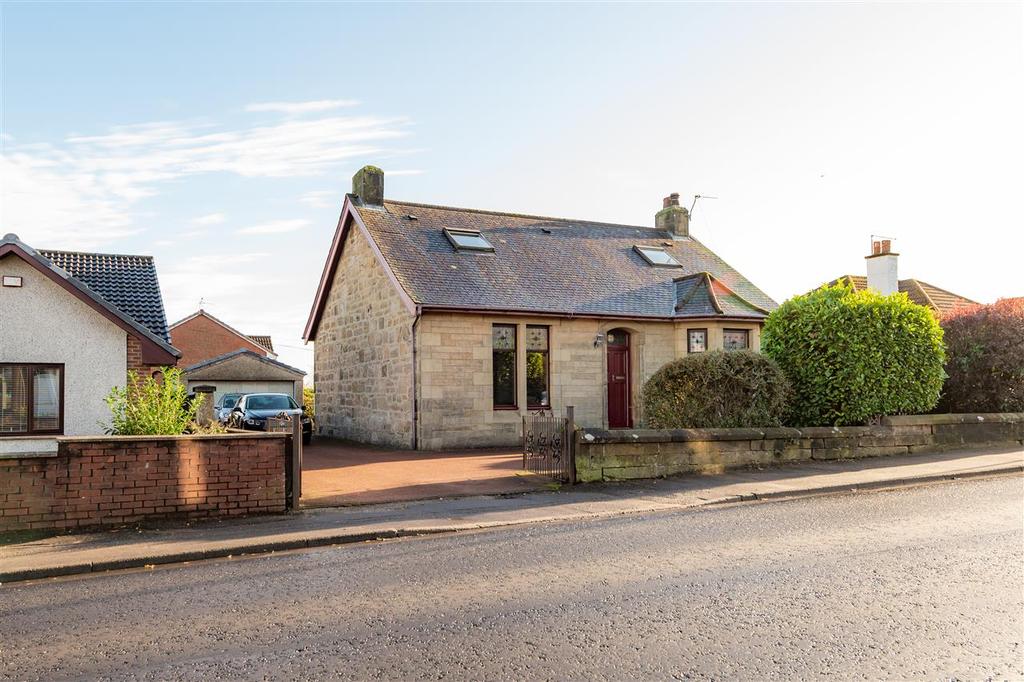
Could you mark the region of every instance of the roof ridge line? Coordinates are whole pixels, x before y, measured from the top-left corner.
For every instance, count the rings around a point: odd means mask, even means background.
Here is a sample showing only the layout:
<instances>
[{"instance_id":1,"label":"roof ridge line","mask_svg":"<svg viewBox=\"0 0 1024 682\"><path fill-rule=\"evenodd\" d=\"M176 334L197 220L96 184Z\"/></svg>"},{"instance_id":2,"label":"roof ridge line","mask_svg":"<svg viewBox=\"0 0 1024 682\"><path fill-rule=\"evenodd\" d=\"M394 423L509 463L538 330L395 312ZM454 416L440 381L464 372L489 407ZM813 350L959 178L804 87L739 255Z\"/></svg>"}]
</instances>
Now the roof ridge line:
<instances>
[{"instance_id":1,"label":"roof ridge line","mask_svg":"<svg viewBox=\"0 0 1024 682\"><path fill-rule=\"evenodd\" d=\"M40 253L55 253L73 255L96 256L105 256L123 258L136 258L152 260L155 258L151 255L139 254L109 253L101 252L73 251L41 248L35 250Z\"/></svg>"},{"instance_id":2,"label":"roof ridge line","mask_svg":"<svg viewBox=\"0 0 1024 682\"><path fill-rule=\"evenodd\" d=\"M706 284L711 302L718 314L724 314L720 303L714 290L714 280L718 279L713 277L711 273L704 271L703 275L706 281ZM725 288L735 295L729 287Z\"/></svg>"},{"instance_id":3,"label":"roof ridge line","mask_svg":"<svg viewBox=\"0 0 1024 682\"><path fill-rule=\"evenodd\" d=\"M913 284L932 308L938 312L939 308L935 303L935 302L918 280L914 278L909 278Z\"/></svg>"},{"instance_id":4,"label":"roof ridge line","mask_svg":"<svg viewBox=\"0 0 1024 682\"><path fill-rule=\"evenodd\" d=\"M413 202L390 199L386 199L384 204L391 203L406 206L440 209L463 212L522 218L549 220L561 222L594 225L602 225L612 227L623 227L663 232L655 227L600 221L529 214L483 209L461 207ZM365 204L359 208L365 208Z\"/></svg>"}]
</instances>

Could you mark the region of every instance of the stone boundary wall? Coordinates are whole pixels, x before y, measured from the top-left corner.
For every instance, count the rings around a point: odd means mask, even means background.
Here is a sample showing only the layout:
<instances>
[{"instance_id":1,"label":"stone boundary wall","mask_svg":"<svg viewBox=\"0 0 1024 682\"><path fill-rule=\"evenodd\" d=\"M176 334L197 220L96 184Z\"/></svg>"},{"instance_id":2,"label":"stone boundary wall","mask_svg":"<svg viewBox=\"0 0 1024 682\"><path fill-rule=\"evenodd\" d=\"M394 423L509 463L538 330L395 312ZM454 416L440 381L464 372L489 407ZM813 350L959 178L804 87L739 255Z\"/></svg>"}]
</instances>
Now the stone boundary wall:
<instances>
[{"instance_id":1,"label":"stone boundary wall","mask_svg":"<svg viewBox=\"0 0 1024 682\"><path fill-rule=\"evenodd\" d=\"M210 518L285 511L286 434L249 433L220 435L65 437L57 438L57 452L48 453L0 455L0 531L94 527L176 519Z\"/></svg>"},{"instance_id":2,"label":"stone boundary wall","mask_svg":"<svg viewBox=\"0 0 1024 682\"><path fill-rule=\"evenodd\" d=\"M576 467L578 482L648 478L689 473L719 473L727 469L790 462L900 455L984 446L1024 446L1024 413L1000 414L956 414L900 416L884 418L879 426L847 427L645 430L578 430L576 438Z\"/></svg>"}]
</instances>

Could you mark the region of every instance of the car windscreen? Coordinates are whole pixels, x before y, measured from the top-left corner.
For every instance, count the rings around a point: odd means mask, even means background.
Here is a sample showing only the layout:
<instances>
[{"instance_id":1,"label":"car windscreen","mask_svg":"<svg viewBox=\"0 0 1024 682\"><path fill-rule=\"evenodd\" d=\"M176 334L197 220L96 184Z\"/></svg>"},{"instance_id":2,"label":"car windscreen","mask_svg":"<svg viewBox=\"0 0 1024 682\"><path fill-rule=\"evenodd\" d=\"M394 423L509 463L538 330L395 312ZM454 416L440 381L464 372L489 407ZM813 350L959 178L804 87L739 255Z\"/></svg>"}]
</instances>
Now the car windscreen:
<instances>
[{"instance_id":1,"label":"car windscreen","mask_svg":"<svg viewBox=\"0 0 1024 682\"><path fill-rule=\"evenodd\" d=\"M241 396L238 394L227 394L222 397L222 407L228 409L232 408L236 405L238 401Z\"/></svg>"},{"instance_id":2,"label":"car windscreen","mask_svg":"<svg viewBox=\"0 0 1024 682\"><path fill-rule=\"evenodd\" d=\"M286 395L252 395L247 398L246 408L252 410L296 409L297 405L292 398Z\"/></svg>"}]
</instances>

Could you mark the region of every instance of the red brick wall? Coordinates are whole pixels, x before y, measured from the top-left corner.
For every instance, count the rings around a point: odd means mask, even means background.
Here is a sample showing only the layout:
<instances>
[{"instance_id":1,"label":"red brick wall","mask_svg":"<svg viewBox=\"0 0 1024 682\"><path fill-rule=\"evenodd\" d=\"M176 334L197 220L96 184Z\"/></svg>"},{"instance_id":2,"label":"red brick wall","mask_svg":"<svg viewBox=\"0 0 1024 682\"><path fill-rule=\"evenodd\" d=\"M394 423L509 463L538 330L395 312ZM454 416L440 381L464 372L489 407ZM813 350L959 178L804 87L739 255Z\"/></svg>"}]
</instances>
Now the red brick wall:
<instances>
[{"instance_id":1,"label":"red brick wall","mask_svg":"<svg viewBox=\"0 0 1024 682\"><path fill-rule=\"evenodd\" d=\"M143 363L142 358L141 343L135 336L127 335L127 371L135 371L140 379L145 379L160 369L161 365L151 365Z\"/></svg>"},{"instance_id":2,"label":"red brick wall","mask_svg":"<svg viewBox=\"0 0 1024 682\"><path fill-rule=\"evenodd\" d=\"M203 518L281 512L285 510L286 438L276 435L229 434L212 436L151 437L79 437L59 439L58 454L50 457L0 458L0 531L40 528L68 528L113 525L158 520Z\"/></svg>"},{"instance_id":3,"label":"red brick wall","mask_svg":"<svg viewBox=\"0 0 1024 682\"><path fill-rule=\"evenodd\" d=\"M269 353L266 349L231 332L221 325L201 314L171 329L171 344L183 353L177 365L182 368L241 349L249 350L265 356Z\"/></svg>"}]
</instances>

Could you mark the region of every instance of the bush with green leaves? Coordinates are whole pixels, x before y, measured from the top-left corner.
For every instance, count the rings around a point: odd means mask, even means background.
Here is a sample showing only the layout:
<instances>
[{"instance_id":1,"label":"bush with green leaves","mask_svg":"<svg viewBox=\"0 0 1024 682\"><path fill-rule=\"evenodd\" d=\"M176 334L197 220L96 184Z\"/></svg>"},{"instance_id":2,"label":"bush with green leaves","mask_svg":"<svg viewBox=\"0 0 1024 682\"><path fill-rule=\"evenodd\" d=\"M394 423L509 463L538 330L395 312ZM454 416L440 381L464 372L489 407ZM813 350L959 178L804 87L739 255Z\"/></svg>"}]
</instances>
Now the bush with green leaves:
<instances>
[{"instance_id":1,"label":"bush with green leaves","mask_svg":"<svg viewBox=\"0 0 1024 682\"><path fill-rule=\"evenodd\" d=\"M644 415L648 427L658 429L693 428L767 427L779 426L786 409L790 388L787 378L776 363L760 354L747 351L714 351L691 354L666 364L647 381L643 390Z\"/></svg>"},{"instance_id":2,"label":"bush with green leaves","mask_svg":"<svg viewBox=\"0 0 1024 682\"><path fill-rule=\"evenodd\" d=\"M854 425L872 422L880 416L928 412L936 405L945 375L943 370L944 350L942 329L929 309L913 303L903 294L881 295L872 291L854 291L849 285L823 288L790 299L769 315L762 332L761 352L777 361L792 383L794 394L786 423L795 426Z\"/></svg>"},{"instance_id":3,"label":"bush with green leaves","mask_svg":"<svg viewBox=\"0 0 1024 682\"><path fill-rule=\"evenodd\" d=\"M946 380L938 410L946 412L1013 412L1024 411L1024 297L998 300L995 304L973 306L955 310L941 319L947 347Z\"/></svg>"},{"instance_id":4,"label":"bush with green leaves","mask_svg":"<svg viewBox=\"0 0 1024 682\"><path fill-rule=\"evenodd\" d=\"M111 423L105 426L106 432L117 435L180 435L190 429L203 399L203 395L197 395L192 401L188 400L188 393L181 369L165 367L160 370L160 380L150 377L142 379L133 371L129 373L127 386L123 387L114 387L105 400L112 412Z\"/></svg>"},{"instance_id":5,"label":"bush with green leaves","mask_svg":"<svg viewBox=\"0 0 1024 682\"><path fill-rule=\"evenodd\" d=\"M315 419L315 390L314 386L303 386L303 405L306 409L309 416Z\"/></svg>"}]
</instances>

